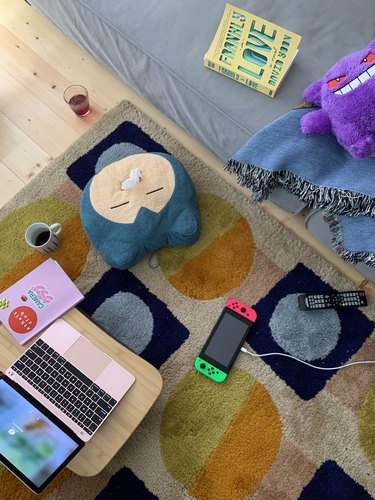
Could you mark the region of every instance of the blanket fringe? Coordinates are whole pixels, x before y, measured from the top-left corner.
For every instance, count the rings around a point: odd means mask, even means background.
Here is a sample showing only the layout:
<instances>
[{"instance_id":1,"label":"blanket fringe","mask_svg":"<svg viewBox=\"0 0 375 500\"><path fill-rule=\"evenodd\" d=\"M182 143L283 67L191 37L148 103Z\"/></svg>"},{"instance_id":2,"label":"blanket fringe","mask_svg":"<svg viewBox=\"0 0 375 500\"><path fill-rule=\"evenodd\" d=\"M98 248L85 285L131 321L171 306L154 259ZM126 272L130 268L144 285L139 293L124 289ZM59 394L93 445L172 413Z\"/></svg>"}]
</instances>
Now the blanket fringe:
<instances>
[{"instance_id":1,"label":"blanket fringe","mask_svg":"<svg viewBox=\"0 0 375 500\"><path fill-rule=\"evenodd\" d=\"M269 194L277 187L281 187L290 193L295 195L307 205L312 208L322 208L328 211L336 214L356 216L363 215L375 217L375 197L356 192L334 188L315 185L303 178L286 170L274 172L268 171L254 165L231 159L224 165L224 169L232 173L236 174L238 183L242 186L252 189L254 201L261 201L268 198Z\"/></svg>"},{"instance_id":2,"label":"blanket fringe","mask_svg":"<svg viewBox=\"0 0 375 500\"><path fill-rule=\"evenodd\" d=\"M324 221L329 225L332 235L332 243L334 248L339 255L345 260L355 265L361 262L371 267L375 267L375 254L368 252L353 252L348 250L344 248L343 244L344 238L342 225L338 217L334 214L324 213L323 216Z\"/></svg>"}]
</instances>

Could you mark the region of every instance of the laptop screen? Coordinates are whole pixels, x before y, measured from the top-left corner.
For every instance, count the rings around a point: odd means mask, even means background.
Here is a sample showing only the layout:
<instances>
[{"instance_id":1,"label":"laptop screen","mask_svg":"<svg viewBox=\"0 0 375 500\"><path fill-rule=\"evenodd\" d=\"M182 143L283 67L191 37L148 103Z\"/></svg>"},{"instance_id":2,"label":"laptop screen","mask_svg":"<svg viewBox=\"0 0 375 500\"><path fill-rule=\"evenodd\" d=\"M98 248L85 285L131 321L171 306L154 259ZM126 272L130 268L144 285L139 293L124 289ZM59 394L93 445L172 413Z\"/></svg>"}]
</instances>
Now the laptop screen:
<instances>
[{"instance_id":1,"label":"laptop screen","mask_svg":"<svg viewBox=\"0 0 375 500\"><path fill-rule=\"evenodd\" d=\"M0 461L35 492L40 493L46 486L65 466L71 459L83 446L83 442L77 437L63 424L25 391L12 381L2 376L0 380Z\"/></svg>"}]
</instances>

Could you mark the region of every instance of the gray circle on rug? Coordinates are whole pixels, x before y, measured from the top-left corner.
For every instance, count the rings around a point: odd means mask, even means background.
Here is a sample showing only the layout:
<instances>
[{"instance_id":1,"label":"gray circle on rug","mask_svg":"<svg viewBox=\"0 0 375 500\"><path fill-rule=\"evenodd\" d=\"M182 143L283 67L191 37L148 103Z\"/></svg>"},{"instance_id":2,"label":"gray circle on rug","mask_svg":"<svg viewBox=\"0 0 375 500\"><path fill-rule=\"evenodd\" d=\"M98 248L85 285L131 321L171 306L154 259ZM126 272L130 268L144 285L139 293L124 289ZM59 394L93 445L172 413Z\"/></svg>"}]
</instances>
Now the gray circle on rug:
<instances>
[{"instance_id":1,"label":"gray circle on rug","mask_svg":"<svg viewBox=\"0 0 375 500\"><path fill-rule=\"evenodd\" d=\"M96 164L95 169L95 173L97 174L105 167L110 164L120 160L128 156L141 153L145 153L145 150L131 143L126 142L122 143L115 144L102 153L99 158Z\"/></svg>"},{"instance_id":2,"label":"gray circle on rug","mask_svg":"<svg viewBox=\"0 0 375 500\"><path fill-rule=\"evenodd\" d=\"M273 339L288 353L303 360L308 361L319 359L323 359L336 347L341 330L341 324L337 312L333 309L310 311L303 311L299 309L297 296L300 294L290 294L280 300L274 310L269 323Z\"/></svg>"},{"instance_id":3,"label":"gray circle on rug","mask_svg":"<svg viewBox=\"0 0 375 500\"><path fill-rule=\"evenodd\" d=\"M151 339L154 326L154 322L152 314L149 308L140 298L133 294L128 292L119 292L111 297L106 299L96 310L92 317L94 320L114 338L122 344L139 355L147 346Z\"/></svg>"}]
</instances>

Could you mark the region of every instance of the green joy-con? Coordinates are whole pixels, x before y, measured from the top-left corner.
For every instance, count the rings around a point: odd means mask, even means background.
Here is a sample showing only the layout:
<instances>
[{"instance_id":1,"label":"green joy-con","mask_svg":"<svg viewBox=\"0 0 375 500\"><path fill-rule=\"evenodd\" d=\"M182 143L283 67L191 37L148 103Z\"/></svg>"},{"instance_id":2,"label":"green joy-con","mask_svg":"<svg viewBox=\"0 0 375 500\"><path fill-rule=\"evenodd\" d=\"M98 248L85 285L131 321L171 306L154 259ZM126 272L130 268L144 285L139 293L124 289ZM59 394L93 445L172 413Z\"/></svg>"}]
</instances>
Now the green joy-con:
<instances>
[{"instance_id":1,"label":"green joy-con","mask_svg":"<svg viewBox=\"0 0 375 500\"><path fill-rule=\"evenodd\" d=\"M227 373L226 373L199 357L197 357L195 361L194 365L197 370L213 380L217 382L222 382L226 379L227 375Z\"/></svg>"}]
</instances>

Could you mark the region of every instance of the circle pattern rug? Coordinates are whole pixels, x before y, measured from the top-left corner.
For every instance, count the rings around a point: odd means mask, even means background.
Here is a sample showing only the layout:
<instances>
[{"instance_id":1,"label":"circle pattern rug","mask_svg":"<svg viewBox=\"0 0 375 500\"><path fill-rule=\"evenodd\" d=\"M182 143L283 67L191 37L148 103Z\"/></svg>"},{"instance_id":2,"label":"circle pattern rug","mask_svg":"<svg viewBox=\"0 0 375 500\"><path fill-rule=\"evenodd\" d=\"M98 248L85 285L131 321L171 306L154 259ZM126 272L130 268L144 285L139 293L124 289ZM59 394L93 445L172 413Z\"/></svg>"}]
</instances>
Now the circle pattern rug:
<instances>
[{"instance_id":1,"label":"circle pattern rug","mask_svg":"<svg viewBox=\"0 0 375 500\"><path fill-rule=\"evenodd\" d=\"M37 220L62 223L61 246L53 255L86 297L79 307L116 339L154 365L161 373L164 385L160 396L142 423L117 455L99 475L91 478L77 476L66 469L40 497L50 499L120 499L124 498L163 499L194 498L203 500L268 499L366 499L375 497L375 369L365 365L330 371L315 370L290 359L278 357L253 358L241 352L225 382L217 383L194 370L194 361L228 299L234 297L255 308L258 318L246 340L246 347L258 354L276 352L290 354L325 368L363 359L375 359L374 303L363 309L305 312L297 308L298 294L350 289L354 286L298 239L269 218L260 208L187 150L165 131L131 104L124 101L107 114L63 154L52 163L0 211L0 292L48 258L34 251L24 243L23 234L26 227ZM140 152L159 152L174 155L186 168L197 190L202 224L200 239L192 247L164 247L125 271L110 268L90 244L81 225L79 207L82 190L92 177L110 163ZM0 467L0 500L31 499L35 497L5 469Z\"/></svg>"}]
</instances>

